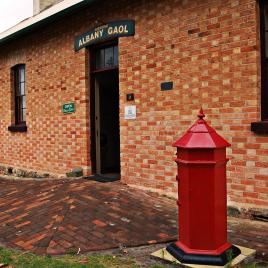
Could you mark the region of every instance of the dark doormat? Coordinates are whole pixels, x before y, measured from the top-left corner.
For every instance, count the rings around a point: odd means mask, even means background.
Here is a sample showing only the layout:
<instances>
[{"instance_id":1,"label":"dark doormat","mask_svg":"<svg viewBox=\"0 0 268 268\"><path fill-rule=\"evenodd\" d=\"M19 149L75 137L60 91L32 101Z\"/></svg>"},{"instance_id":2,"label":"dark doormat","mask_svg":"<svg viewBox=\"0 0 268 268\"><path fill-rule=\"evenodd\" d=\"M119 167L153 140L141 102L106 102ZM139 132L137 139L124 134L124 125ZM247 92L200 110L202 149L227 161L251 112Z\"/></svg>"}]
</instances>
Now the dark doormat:
<instances>
[{"instance_id":1,"label":"dark doormat","mask_svg":"<svg viewBox=\"0 0 268 268\"><path fill-rule=\"evenodd\" d=\"M106 174L98 175L100 174L96 174L91 176L85 177L85 179L90 180L96 181L98 182L105 183L112 182L120 180L120 174Z\"/></svg>"}]
</instances>

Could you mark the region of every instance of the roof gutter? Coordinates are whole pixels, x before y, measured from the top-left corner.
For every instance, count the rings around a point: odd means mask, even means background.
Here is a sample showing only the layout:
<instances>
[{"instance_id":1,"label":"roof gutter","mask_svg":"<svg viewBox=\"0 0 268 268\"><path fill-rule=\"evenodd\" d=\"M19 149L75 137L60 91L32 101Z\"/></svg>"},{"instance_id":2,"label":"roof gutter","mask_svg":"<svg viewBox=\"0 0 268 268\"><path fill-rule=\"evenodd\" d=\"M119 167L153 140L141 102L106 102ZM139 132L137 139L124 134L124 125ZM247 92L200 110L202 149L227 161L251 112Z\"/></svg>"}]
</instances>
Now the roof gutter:
<instances>
[{"instance_id":1,"label":"roof gutter","mask_svg":"<svg viewBox=\"0 0 268 268\"><path fill-rule=\"evenodd\" d=\"M65 0L49 8L38 14L23 21L11 28L7 30L0 34L0 46L10 41L22 36L35 30L42 26L49 24L56 20L80 9L85 6L97 1L98 0Z\"/></svg>"}]
</instances>

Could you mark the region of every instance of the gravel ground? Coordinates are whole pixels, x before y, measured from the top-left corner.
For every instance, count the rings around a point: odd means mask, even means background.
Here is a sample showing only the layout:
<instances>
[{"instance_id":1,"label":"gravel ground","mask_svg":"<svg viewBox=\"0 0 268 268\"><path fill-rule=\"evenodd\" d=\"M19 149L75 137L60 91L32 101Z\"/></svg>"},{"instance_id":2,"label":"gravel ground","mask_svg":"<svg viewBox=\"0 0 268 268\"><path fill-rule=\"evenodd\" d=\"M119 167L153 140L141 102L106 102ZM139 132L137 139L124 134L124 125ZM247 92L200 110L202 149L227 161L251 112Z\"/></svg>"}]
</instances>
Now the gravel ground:
<instances>
[{"instance_id":1,"label":"gravel ground","mask_svg":"<svg viewBox=\"0 0 268 268\"><path fill-rule=\"evenodd\" d=\"M92 253L87 254L92 255L96 254L101 255L112 255L119 256L125 258L130 258L134 259L141 268L147 268L156 265L162 266L166 268L171 268L186 267L180 265L170 264L164 261L154 258L150 256L151 254L152 253L160 249L164 248L169 244L154 244L156 245L144 246L129 248L125 248L110 250L100 251ZM246 263L247 265L248 263L250 268L259 267L266 267L268 268L268 263L261 260L252 259L248 259ZM245 263L238 266L242 268L246 267ZM249 264L253 264L252 266Z\"/></svg>"}]
</instances>

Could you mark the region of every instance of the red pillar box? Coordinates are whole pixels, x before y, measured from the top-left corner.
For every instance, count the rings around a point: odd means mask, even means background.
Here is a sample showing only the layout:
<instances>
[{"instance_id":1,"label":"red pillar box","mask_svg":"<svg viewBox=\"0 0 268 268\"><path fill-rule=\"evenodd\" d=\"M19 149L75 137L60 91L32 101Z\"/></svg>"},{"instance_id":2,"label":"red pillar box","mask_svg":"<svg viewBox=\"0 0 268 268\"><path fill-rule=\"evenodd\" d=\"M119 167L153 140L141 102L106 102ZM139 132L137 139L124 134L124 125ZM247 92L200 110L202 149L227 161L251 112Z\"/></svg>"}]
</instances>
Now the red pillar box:
<instances>
[{"instance_id":1,"label":"red pillar box","mask_svg":"<svg viewBox=\"0 0 268 268\"><path fill-rule=\"evenodd\" d=\"M241 253L239 249L227 242L227 214L226 179L226 164L228 160L226 157L226 147L231 146L228 142L216 133L214 129L208 125L204 119L205 115L201 109L198 115L199 119L187 132L185 135L175 142L173 146L177 148L177 156L176 161L178 165L178 175L177 177L179 193L178 205L179 211L179 239L176 243L170 244L167 248L168 252L181 262L194 264L223 265Z\"/></svg>"}]
</instances>

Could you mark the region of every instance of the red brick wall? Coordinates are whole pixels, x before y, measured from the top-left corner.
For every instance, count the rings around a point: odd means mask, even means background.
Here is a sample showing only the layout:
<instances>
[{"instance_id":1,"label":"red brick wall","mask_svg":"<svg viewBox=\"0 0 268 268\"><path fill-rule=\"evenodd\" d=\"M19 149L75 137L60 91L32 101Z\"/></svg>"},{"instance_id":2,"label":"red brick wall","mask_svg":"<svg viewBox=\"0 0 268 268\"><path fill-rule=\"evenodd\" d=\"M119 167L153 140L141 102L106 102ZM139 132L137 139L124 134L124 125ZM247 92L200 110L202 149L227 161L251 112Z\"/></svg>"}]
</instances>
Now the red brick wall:
<instances>
[{"instance_id":1,"label":"red brick wall","mask_svg":"<svg viewBox=\"0 0 268 268\"><path fill-rule=\"evenodd\" d=\"M244 208L259 207L268 207L268 135L258 136L250 131L250 123L259 120L260 90L257 6L255 0L215 1L204 0L130 1L122 0L112 4L106 1L98 7L92 7L55 24L25 38L15 42L0 52L1 93L0 103L1 107L10 107L10 67L21 62L26 63L27 72L28 108L28 120L29 132L21 134L12 134L7 131L11 116L10 111L1 109L0 114L0 145L4 153L0 157L0 163L53 172L62 174L74 167L81 166L90 170L89 147L89 105L87 67L85 63L87 58L85 50L75 53L73 49L73 37L95 26L96 21L103 22L127 18L136 20L136 36L119 39L120 61L120 99L121 169L122 181L132 185L154 189L168 194L176 192L176 167L173 161L175 150L171 145L195 121L197 112L202 104L209 123L233 145L227 152L231 159L228 165L228 188L229 204ZM137 106L137 120L126 121L123 116L124 106L133 103ZM78 111L72 115L61 115L61 104L74 100ZM174 81L174 89L170 91L160 91L160 83L165 81ZM126 93L135 93L135 102L126 103L125 98Z\"/></svg>"},{"instance_id":2,"label":"red brick wall","mask_svg":"<svg viewBox=\"0 0 268 268\"><path fill-rule=\"evenodd\" d=\"M168 2L149 3L141 7L138 13L142 19L137 26L137 34L134 39L121 40L120 45L121 59L121 92L134 92L137 97L136 103L138 112L138 120L126 122L122 119L121 128L122 154L122 175L127 183L141 186L152 187L167 192L175 191L175 168L171 158L174 153L171 143L185 131L195 120L198 109L202 105L207 115L207 119L215 129L233 145L228 151L228 155L231 159L228 165L228 186L229 204L241 207L268 207L268 137L256 135L250 131L250 123L259 120L260 90L259 63L258 24L257 5L255 1L241 0L239 1L169 1L170 5L164 5ZM164 81L174 81L174 91L160 92L160 83ZM124 93L121 100L123 114Z\"/></svg>"},{"instance_id":3,"label":"red brick wall","mask_svg":"<svg viewBox=\"0 0 268 268\"><path fill-rule=\"evenodd\" d=\"M63 23L58 23L56 28L41 29L38 33L33 34L24 39L18 39L8 46L1 49L0 64L1 80L0 97L0 134L1 138L0 143L1 148L0 163L6 165L43 172L47 172L59 174L64 174L75 167L87 168L89 164L89 150L87 134L89 130L89 125L87 111L88 105L88 91L86 85L85 50L76 55L73 51L73 40L74 30L66 33ZM7 130L8 126L14 121L10 108L13 101L11 95L12 89L10 80L11 76L10 67L20 63L26 63L27 115L27 133L12 133ZM76 103L77 112L69 115L63 115L61 111L62 104L71 101Z\"/></svg>"}]
</instances>

